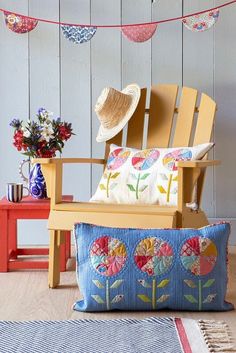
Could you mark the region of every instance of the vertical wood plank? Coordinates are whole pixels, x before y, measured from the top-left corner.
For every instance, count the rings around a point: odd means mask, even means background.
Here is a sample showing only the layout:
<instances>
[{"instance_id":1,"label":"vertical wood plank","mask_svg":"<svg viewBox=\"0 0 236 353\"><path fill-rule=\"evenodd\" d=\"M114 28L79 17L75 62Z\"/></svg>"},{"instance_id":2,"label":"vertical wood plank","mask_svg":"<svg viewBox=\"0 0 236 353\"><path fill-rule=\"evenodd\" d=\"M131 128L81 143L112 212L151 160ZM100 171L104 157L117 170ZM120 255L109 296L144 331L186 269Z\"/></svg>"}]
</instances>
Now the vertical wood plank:
<instances>
[{"instance_id":1,"label":"vertical wood plank","mask_svg":"<svg viewBox=\"0 0 236 353\"><path fill-rule=\"evenodd\" d=\"M91 79L90 50L91 42L87 42L82 44L75 44L65 38L60 30L60 53L61 61L60 65L61 101L61 116L66 120L72 122L75 135L67 143L63 151L63 156L76 156L89 157L91 154ZM63 183L63 189L65 194L74 194L76 199L86 201L90 198L91 165L70 165L65 167ZM90 23L90 1L86 0L60 0L60 15L61 21L72 23ZM96 33L94 39L96 42Z\"/></svg>"},{"instance_id":2,"label":"vertical wood plank","mask_svg":"<svg viewBox=\"0 0 236 353\"><path fill-rule=\"evenodd\" d=\"M178 85L166 85L162 84L160 85L153 85L151 90L150 107L149 117L148 132L147 144L148 148L157 147L168 147L169 145L174 114L175 109L176 105L176 101L178 90Z\"/></svg>"},{"instance_id":3,"label":"vertical wood plank","mask_svg":"<svg viewBox=\"0 0 236 353\"><path fill-rule=\"evenodd\" d=\"M223 218L232 218L233 221L236 217L236 209L235 205L236 199L236 189L235 184L236 174L235 151L235 135L236 127L235 108L236 86L236 72L235 68L236 56L236 48L234 44L234 40L236 29L236 23L235 19L236 13L236 7L234 3L233 5L220 10L220 17L218 22L215 27L215 95L218 109L217 114L215 128L216 154L216 158L222 160L222 166L215 169L216 217ZM231 238L236 244L236 234L232 232ZM222 2L217 0L216 6Z\"/></svg>"},{"instance_id":4,"label":"vertical wood plank","mask_svg":"<svg viewBox=\"0 0 236 353\"><path fill-rule=\"evenodd\" d=\"M39 23L35 30L30 33L30 60L29 64L30 76L30 111L32 118L39 108L43 106L47 109L52 111L56 116L60 114L60 63L59 40L59 27L56 25L45 23ZM36 17L47 18L58 21L59 17L59 0L52 0L43 5L41 0L33 0L29 2L29 14Z\"/></svg>"},{"instance_id":5,"label":"vertical wood plank","mask_svg":"<svg viewBox=\"0 0 236 353\"><path fill-rule=\"evenodd\" d=\"M141 91L141 96L139 102L139 103L134 114L128 124L127 141L126 146L141 149L142 147L143 140L144 122L145 114L146 102L147 90L148 89L144 88Z\"/></svg>"},{"instance_id":6,"label":"vertical wood plank","mask_svg":"<svg viewBox=\"0 0 236 353\"><path fill-rule=\"evenodd\" d=\"M113 87L117 89L121 89L121 34L119 30L114 28L115 29L98 29L95 37L91 42L91 73L92 77L91 98L92 122L92 153L93 157L104 157L105 143L96 143L96 137L99 126L99 122L94 110L95 103L101 92L104 87ZM121 7L120 0L103 0L101 6L101 2L96 0L91 0L91 22L97 24L103 24L120 23L121 15ZM97 166L93 166L92 171L92 181L93 191L95 190L102 172L102 168Z\"/></svg>"},{"instance_id":7,"label":"vertical wood plank","mask_svg":"<svg viewBox=\"0 0 236 353\"><path fill-rule=\"evenodd\" d=\"M199 112L198 117L193 145L197 145L203 143L210 142L213 128L215 115L216 111L216 103L208 96L204 94L202 94L199 108Z\"/></svg>"},{"instance_id":8,"label":"vertical wood plank","mask_svg":"<svg viewBox=\"0 0 236 353\"><path fill-rule=\"evenodd\" d=\"M5 25L3 14L1 12L0 41L0 94L1 98L0 121L0 149L1 153L0 160L1 165L0 176L0 194L5 195L6 182L21 182L18 171L19 165L24 158L16 149L12 144L13 138L13 129L8 125L14 116L22 120L28 119L29 115L29 87L28 64L28 34L17 34L8 29ZM21 0L17 1L11 0L3 0L0 7L28 15L28 0Z\"/></svg>"},{"instance_id":9,"label":"vertical wood plank","mask_svg":"<svg viewBox=\"0 0 236 353\"><path fill-rule=\"evenodd\" d=\"M197 90L187 87L183 87L181 95L180 104L178 108L178 113L173 142L172 145L174 147L189 146L192 129L195 110L197 97Z\"/></svg>"},{"instance_id":10,"label":"vertical wood plank","mask_svg":"<svg viewBox=\"0 0 236 353\"><path fill-rule=\"evenodd\" d=\"M165 23L158 26L156 33L153 37L152 42L152 84L165 83L182 85L182 26L180 21L173 21L175 22ZM153 5L153 20L160 20L173 17L182 16L182 0L175 0L170 2L166 1L156 1Z\"/></svg>"},{"instance_id":11,"label":"vertical wood plank","mask_svg":"<svg viewBox=\"0 0 236 353\"><path fill-rule=\"evenodd\" d=\"M203 92L214 98L214 33L215 27L214 27L207 31L200 33L192 32L184 27L183 28L183 85L195 88L199 91L199 93ZM213 216L215 213L214 180L214 173L213 168L209 168L205 184L203 196L203 209L207 214L209 216ZM190 1L184 0L184 14L203 10L212 7L212 0L205 0L204 3L200 0Z\"/></svg>"}]
</instances>

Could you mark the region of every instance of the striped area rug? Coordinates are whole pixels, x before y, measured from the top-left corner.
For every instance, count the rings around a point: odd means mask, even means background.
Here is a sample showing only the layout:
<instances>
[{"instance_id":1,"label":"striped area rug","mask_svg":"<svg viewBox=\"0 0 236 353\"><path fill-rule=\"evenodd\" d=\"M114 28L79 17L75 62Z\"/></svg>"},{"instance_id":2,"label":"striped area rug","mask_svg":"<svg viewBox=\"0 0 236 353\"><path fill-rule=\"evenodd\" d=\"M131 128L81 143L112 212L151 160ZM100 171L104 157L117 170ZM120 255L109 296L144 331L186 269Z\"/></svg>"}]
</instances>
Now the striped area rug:
<instances>
[{"instance_id":1,"label":"striped area rug","mask_svg":"<svg viewBox=\"0 0 236 353\"><path fill-rule=\"evenodd\" d=\"M222 322L204 321L196 321L188 319L172 318L163 318L154 317L141 320L131 319L99 320L89 320L45 321L11 322L12 321L0 321L0 353L198 353L221 352L233 351L229 336L227 325Z\"/></svg>"}]
</instances>

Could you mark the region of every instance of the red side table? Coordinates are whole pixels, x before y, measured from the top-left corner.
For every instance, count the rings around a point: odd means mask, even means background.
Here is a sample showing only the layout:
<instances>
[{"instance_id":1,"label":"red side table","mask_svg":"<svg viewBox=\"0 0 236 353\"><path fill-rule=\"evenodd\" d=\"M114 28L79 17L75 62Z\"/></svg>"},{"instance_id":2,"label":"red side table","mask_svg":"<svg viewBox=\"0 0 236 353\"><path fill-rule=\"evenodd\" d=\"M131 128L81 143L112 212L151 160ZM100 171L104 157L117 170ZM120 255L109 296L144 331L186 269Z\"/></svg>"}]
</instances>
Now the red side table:
<instances>
[{"instance_id":1,"label":"red side table","mask_svg":"<svg viewBox=\"0 0 236 353\"><path fill-rule=\"evenodd\" d=\"M18 248L17 241L17 220L22 219L48 219L50 208L50 199L44 199L40 200L29 197L24 197L20 203L9 203L5 197L0 202L0 272L6 272L10 270L23 269L48 269L48 261L27 260L26 257L30 255L48 255L49 251L48 248ZM66 271L66 265L67 261L70 256L71 245L70 232L66 232L65 243L61 245L60 270L61 272ZM74 197L71 195L63 196L63 200L72 201ZM24 259L20 258L21 254L25 257Z\"/></svg>"}]
</instances>

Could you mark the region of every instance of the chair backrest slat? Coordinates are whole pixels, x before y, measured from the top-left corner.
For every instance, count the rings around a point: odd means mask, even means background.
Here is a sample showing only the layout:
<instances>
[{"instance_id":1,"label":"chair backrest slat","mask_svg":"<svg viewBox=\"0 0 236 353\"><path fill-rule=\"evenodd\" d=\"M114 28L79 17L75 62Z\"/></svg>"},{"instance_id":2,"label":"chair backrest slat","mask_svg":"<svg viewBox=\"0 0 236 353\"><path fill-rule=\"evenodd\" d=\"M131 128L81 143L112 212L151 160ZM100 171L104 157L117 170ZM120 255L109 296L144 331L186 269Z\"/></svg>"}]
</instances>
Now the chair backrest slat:
<instances>
[{"instance_id":1,"label":"chair backrest slat","mask_svg":"<svg viewBox=\"0 0 236 353\"><path fill-rule=\"evenodd\" d=\"M178 85L156 85L152 86L151 93L150 103L149 118L148 133L147 142L147 148L157 147L168 147L170 139L173 120L175 109L176 101L178 90Z\"/></svg>"},{"instance_id":2,"label":"chair backrest slat","mask_svg":"<svg viewBox=\"0 0 236 353\"><path fill-rule=\"evenodd\" d=\"M183 87L179 106L177 119L174 136L172 146L173 147L189 146L190 142L195 111L198 91L194 89L186 87Z\"/></svg>"},{"instance_id":3,"label":"chair backrest slat","mask_svg":"<svg viewBox=\"0 0 236 353\"><path fill-rule=\"evenodd\" d=\"M126 146L135 148L140 149L142 148L143 139L144 123L145 116L146 100L147 89L143 88L141 91L141 96L139 102L139 103L134 114L133 115L131 120L129 121L127 135L127 141Z\"/></svg>"},{"instance_id":4,"label":"chair backrest slat","mask_svg":"<svg viewBox=\"0 0 236 353\"><path fill-rule=\"evenodd\" d=\"M201 94L201 100L199 108L198 118L195 133L194 142L193 140L193 145L196 145L205 143L210 142L213 128L214 121L216 110L216 104L210 97L205 94Z\"/></svg>"},{"instance_id":5,"label":"chair backrest slat","mask_svg":"<svg viewBox=\"0 0 236 353\"><path fill-rule=\"evenodd\" d=\"M110 146L111 144L115 144L119 146L123 145L122 144L122 142L123 130L121 130L118 134L106 142L105 150L105 154L104 159L107 160L110 150Z\"/></svg>"}]
</instances>

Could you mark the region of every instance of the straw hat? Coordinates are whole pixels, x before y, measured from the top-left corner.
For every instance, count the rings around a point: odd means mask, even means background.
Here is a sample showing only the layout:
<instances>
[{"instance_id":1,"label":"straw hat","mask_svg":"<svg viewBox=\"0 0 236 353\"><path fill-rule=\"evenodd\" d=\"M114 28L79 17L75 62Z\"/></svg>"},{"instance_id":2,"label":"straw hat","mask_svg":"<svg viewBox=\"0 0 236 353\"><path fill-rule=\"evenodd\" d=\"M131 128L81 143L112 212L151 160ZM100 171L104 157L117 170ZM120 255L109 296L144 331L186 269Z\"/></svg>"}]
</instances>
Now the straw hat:
<instances>
[{"instance_id":1,"label":"straw hat","mask_svg":"<svg viewBox=\"0 0 236 353\"><path fill-rule=\"evenodd\" d=\"M136 84L131 84L121 91L116 90L113 88L105 88L99 97L95 106L95 111L101 124L96 138L97 142L102 142L106 141L110 139L119 133L127 123L134 113L139 101L141 92L140 87Z\"/></svg>"}]
</instances>

